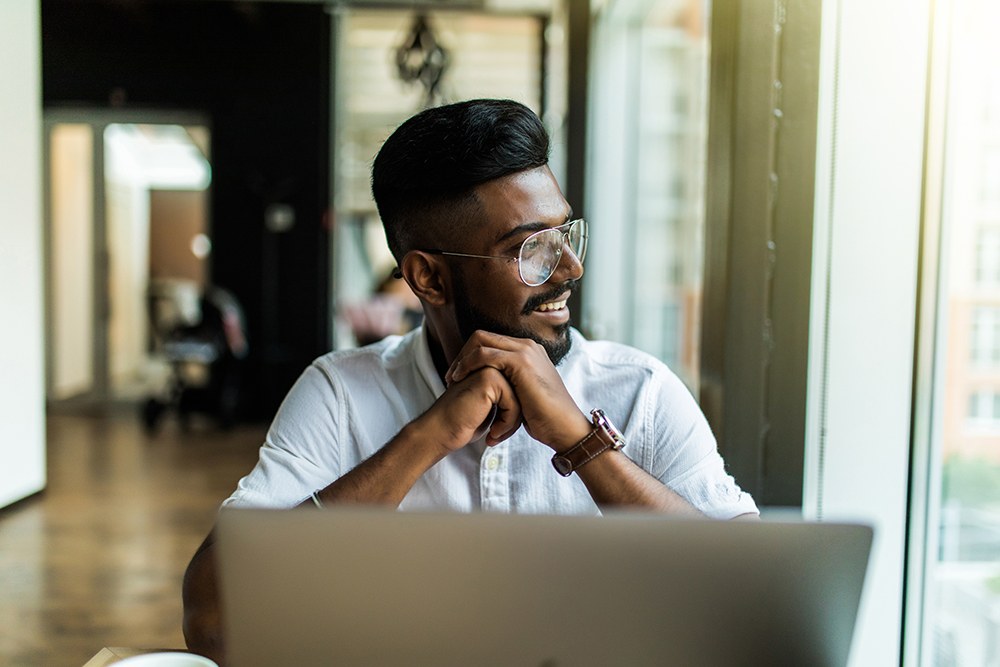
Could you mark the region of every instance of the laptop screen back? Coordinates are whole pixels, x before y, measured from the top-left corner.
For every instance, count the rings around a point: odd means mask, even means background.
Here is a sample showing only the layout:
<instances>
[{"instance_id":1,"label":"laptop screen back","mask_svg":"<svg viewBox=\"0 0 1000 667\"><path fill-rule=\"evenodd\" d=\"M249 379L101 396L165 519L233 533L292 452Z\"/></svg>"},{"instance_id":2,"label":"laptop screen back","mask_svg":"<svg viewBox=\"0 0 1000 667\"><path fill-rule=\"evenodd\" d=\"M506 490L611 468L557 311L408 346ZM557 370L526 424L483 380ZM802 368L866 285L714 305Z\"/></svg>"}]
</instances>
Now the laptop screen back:
<instances>
[{"instance_id":1,"label":"laptop screen back","mask_svg":"<svg viewBox=\"0 0 1000 667\"><path fill-rule=\"evenodd\" d=\"M423 514L357 509L277 511L223 509L217 530L228 657L235 666L290 665L665 665L715 667L746 665L842 666L846 665L872 538L870 527L844 524L690 521L647 514L594 517Z\"/></svg>"}]
</instances>

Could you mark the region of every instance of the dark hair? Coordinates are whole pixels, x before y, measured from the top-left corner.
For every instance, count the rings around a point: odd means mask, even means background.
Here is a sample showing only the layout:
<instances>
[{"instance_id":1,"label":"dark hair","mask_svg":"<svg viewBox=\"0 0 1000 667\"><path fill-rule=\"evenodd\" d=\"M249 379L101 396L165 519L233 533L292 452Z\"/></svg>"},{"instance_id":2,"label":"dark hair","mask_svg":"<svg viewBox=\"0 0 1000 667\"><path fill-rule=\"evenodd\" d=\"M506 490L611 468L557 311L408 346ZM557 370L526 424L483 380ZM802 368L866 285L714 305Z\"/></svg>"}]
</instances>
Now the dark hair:
<instances>
[{"instance_id":1,"label":"dark hair","mask_svg":"<svg viewBox=\"0 0 1000 667\"><path fill-rule=\"evenodd\" d=\"M389 136L375 158L372 171L372 192L383 224L390 249L399 262L404 254L424 242L432 230L451 232L472 217L478 206L473 190L482 183L547 164L549 153L549 137L538 116L523 104L509 100L476 99L425 110L408 119Z\"/></svg>"}]
</instances>

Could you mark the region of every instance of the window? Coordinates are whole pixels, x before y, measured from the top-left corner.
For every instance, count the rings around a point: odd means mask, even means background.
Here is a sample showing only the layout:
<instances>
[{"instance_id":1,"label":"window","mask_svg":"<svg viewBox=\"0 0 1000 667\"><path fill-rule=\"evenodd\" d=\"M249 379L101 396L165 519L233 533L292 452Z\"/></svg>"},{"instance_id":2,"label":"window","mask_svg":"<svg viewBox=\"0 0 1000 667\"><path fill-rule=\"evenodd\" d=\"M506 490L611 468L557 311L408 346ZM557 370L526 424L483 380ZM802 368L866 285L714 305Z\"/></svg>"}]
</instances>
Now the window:
<instances>
[{"instance_id":1,"label":"window","mask_svg":"<svg viewBox=\"0 0 1000 667\"><path fill-rule=\"evenodd\" d=\"M604 5L595 23L593 60L595 67L590 139L591 152L586 213L591 222L591 248L585 278L583 328L590 336L622 341L659 357L697 394L699 379L699 352L704 244L704 189L707 115L708 24L707 4L701 0L621 0Z\"/></svg>"},{"instance_id":2,"label":"window","mask_svg":"<svg viewBox=\"0 0 1000 667\"><path fill-rule=\"evenodd\" d=\"M976 258L976 281L979 286L988 287L1000 287L1000 228L990 227L983 227L977 231Z\"/></svg>"},{"instance_id":3,"label":"window","mask_svg":"<svg viewBox=\"0 0 1000 667\"><path fill-rule=\"evenodd\" d=\"M978 366L1000 366L1000 308L989 306L977 306L973 311L972 334L972 362Z\"/></svg>"},{"instance_id":4,"label":"window","mask_svg":"<svg viewBox=\"0 0 1000 667\"><path fill-rule=\"evenodd\" d=\"M988 426L995 422L1000 421L1000 393L993 391L984 390L975 392L970 396L969 407L969 417L970 421L978 423L984 423Z\"/></svg>"},{"instance_id":5,"label":"window","mask_svg":"<svg viewBox=\"0 0 1000 667\"><path fill-rule=\"evenodd\" d=\"M984 114L986 122L991 124L1000 123L1000 85L992 81L986 90L987 102L984 110Z\"/></svg>"},{"instance_id":6,"label":"window","mask_svg":"<svg viewBox=\"0 0 1000 667\"><path fill-rule=\"evenodd\" d=\"M996 209L1000 207L1000 137L994 136L992 145L987 144L982 151L982 176L979 180L982 188L982 197L981 202L988 215L992 215ZM1000 121L992 121L984 123L984 127L994 134L1000 133Z\"/></svg>"},{"instance_id":7,"label":"window","mask_svg":"<svg viewBox=\"0 0 1000 667\"><path fill-rule=\"evenodd\" d=\"M923 667L1000 666L1000 310L997 299L1000 232L995 226L1000 205L1000 116L997 112L997 91L1000 87L1000 46L993 28L1000 23L1000 9L994 0L954 0L943 4L951 13L951 28L946 49L935 46L935 60L950 51L947 65L934 68L935 75L946 78L947 97L938 127L946 139L938 163L929 163L927 173L941 176L928 182L929 191L940 191L940 278L927 283L937 288L938 339L930 366L935 369L929 446L924 450L927 460L915 462L928 473L921 506L915 504L913 520L924 524L927 537L923 552L911 556L916 570L923 564L923 578L908 594L918 596L907 631L919 646L914 664Z\"/></svg>"}]
</instances>

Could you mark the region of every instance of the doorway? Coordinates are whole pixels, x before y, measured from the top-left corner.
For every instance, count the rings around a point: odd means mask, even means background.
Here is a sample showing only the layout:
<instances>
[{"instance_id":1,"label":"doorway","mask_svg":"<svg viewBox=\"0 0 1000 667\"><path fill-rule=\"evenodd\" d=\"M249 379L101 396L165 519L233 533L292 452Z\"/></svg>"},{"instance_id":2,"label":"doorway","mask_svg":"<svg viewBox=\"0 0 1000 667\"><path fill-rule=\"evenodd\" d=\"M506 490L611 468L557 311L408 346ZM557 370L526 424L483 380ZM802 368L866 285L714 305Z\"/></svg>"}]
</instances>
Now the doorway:
<instances>
[{"instance_id":1,"label":"doorway","mask_svg":"<svg viewBox=\"0 0 1000 667\"><path fill-rule=\"evenodd\" d=\"M154 353L158 335L165 328L192 323L210 272L211 236L208 216L211 181L210 136L207 121L192 114L85 110L46 112L44 121L46 268L46 396L51 403L80 402L91 404L138 400L157 391L169 371Z\"/></svg>"}]
</instances>

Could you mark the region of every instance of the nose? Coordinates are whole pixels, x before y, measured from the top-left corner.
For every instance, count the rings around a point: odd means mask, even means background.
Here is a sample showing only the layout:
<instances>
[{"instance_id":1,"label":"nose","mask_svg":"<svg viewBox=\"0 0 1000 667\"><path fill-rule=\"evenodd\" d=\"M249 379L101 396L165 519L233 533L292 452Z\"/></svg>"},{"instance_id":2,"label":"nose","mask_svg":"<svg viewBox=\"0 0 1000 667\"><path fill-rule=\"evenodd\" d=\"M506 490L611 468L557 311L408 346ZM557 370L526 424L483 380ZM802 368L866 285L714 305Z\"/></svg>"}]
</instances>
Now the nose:
<instances>
[{"instance_id":1,"label":"nose","mask_svg":"<svg viewBox=\"0 0 1000 667\"><path fill-rule=\"evenodd\" d=\"M548 281L564 282L570 280L579 280L583 275L584 271L582 263L573 250L568 241L568 235L564 235L563 240L563 247L561 255L555 270Z\"/></svg>"}]
</instances>

